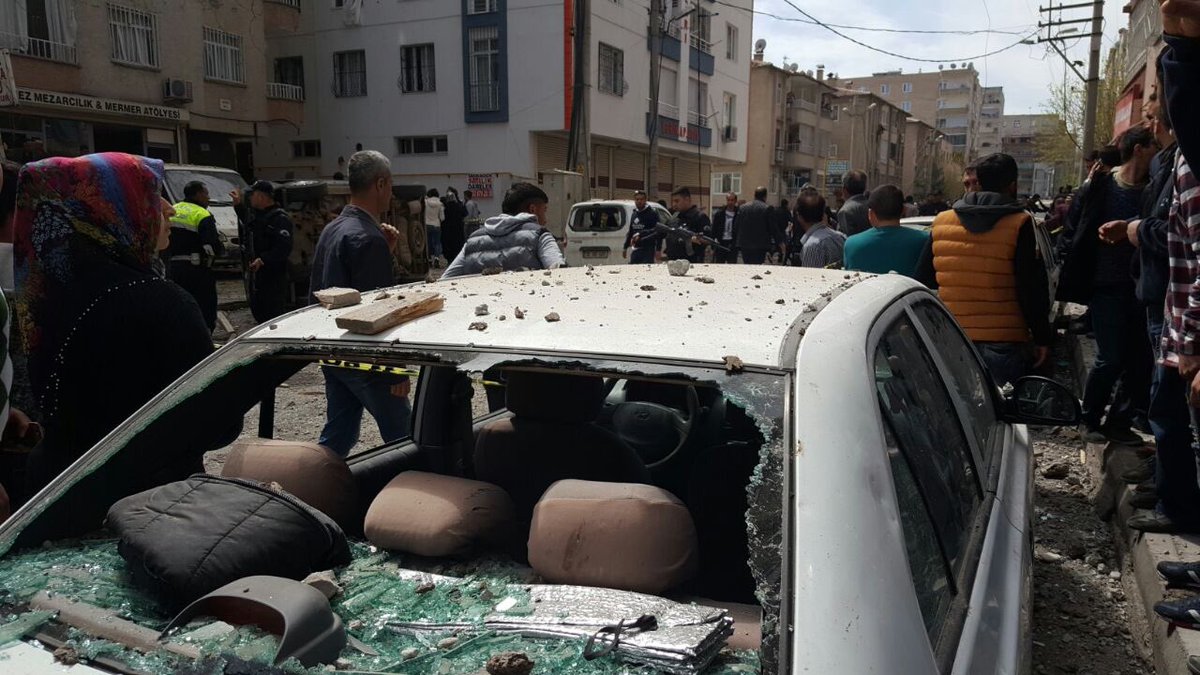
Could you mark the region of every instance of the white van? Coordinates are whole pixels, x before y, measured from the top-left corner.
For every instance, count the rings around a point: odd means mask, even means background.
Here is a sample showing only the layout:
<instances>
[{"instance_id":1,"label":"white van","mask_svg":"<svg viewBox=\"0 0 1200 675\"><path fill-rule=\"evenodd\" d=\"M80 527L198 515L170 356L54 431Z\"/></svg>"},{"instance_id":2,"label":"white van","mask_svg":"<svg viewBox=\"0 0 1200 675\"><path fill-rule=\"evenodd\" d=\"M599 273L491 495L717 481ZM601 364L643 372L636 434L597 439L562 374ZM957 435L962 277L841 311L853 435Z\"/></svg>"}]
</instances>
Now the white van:
<instances>
[{"instance_id":1,"label":"white van","mask_svg":"<svg viewBox=\"0 0 1200 675\"><path fill-rule=\"evenodd\" d=\"M225 255L214 261L214 267L236 269L241 267L241 243L238 225L238 219L229 195L232 190L245 190L248 186L240 174L228 168L208 166L166 164L164 188L168 200L174 204L183 200L183 189L186 184L193 181L202 181L208 189L210 198L208 210L213 214L221 240L225 248Z\"/></svg>"},{"instance_id":2,"label":"white van","mask_svg":"<svg viewBox=\"0 0 1200 675\"><path fill-rule=\"evenodd\" d=\"M635 207L633 200L592 200L575 204L570 211L565 232L565 258L568 266L624 264L629 260L621 255ZM649 202L648 206L658 214L660 222L666 222L670 216L669 212L657 203Z\"/></svg>"}]
</instances>

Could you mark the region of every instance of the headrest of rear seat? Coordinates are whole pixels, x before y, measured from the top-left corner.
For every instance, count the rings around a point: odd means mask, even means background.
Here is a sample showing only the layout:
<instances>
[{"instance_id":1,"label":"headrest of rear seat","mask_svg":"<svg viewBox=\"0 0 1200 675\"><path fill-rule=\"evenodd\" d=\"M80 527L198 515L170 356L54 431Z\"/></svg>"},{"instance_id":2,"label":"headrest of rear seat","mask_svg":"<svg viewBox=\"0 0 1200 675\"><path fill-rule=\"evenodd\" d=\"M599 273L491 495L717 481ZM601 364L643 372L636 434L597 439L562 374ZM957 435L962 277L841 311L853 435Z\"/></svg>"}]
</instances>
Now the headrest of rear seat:
<instances>
[{"instance_id":1,"label":"headrest of rear seat","mask_svg":"<svg viewBox=\"0 0 1200 675\"><path fill-rule=\"evenodd\" d=\"M536 572L552 583L595 586L657 594L689 580L698 571L697 538L692 518L685 505L671 493L660 488L642 484L564 480L553 483L535 506L528 544L529 562Z\"/></svg>"},{"instance_id":2,"label":"headrest of rear seat","mask_svg":"<svg viewBox=\"0 0 1200 675\"><path fill-rule=\"evenodd\" d=\"M456 477L418 471L405 471L389 482L371 504L364 521L364 533L369 541L385 549L432 557L462 556L482 548L510 546L515 528L515 510L507 492L493 484Z\"/></svg>"},{"instance_id":3,"label":"headrest of rear seat","mask_svg":"<svg viewBox=\"0 0 1200 675\"><path fill-rule=\"evenodd\" d=\"M222 476L255 480L266 483L276 482L285 490L325 514L344 527L359 514L356 483L345 461L330 450L318 444L258 438L236 440L221 472Z\"/></svg>"},{"instance_id":4,"label":"headrest of rear seat","mask_svg":"<svg viewBox=\"0 0 1200 675\"><path fill-rule=\"evenodd\" d=\"M593 422L597 417L603 405L605 391L604 380L599 377L553 373L518 371L506 372L506 401L508 409L517 417L566 424L577 424Z\"/></svg>"}]
</instances>

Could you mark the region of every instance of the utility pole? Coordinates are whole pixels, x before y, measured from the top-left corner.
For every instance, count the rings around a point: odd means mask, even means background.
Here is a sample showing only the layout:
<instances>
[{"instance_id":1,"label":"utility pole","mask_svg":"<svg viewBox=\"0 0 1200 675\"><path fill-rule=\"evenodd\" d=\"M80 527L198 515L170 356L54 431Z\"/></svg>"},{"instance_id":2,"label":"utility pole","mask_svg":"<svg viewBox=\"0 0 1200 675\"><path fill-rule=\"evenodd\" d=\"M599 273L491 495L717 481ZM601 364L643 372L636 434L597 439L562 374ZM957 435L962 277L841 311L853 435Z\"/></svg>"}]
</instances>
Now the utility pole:
<instances>
[{"instance_id":1,"label":"utility pole","mask_svg":"<svg viewBox=\"0 0 1200 675\"><path fill-rule=\"evenodd\" d=\"M662 52L663 17L661 0L650 0L649 21L650 43L652 52L650 62L650 100L647 124L647 131L649 142L646 177L646 191L650 201L656 201L658 197L658 154L660 83Z\"/></svg>"},{"instance_id":2,"label":"utility pole","mask_svg":"<svg viewBox=\"0 0 1200 675\"><path fill-rule=\"evenodd\" d=\"M1093 4L1092 31L1089 56L1088 77L1086 84L1086 104L1082 147L1085 153L1093 150L1095 139L1098 96L1099 73L1104 0L1096 0Z\"/></svg>"},{"instance_id":3,"label":"utility pole","mask_svg":"<svg viewBox=\"0 0 1200 675\"><path fill-rule=\"evenodd\" d=\"M1086 84L1086 98L1084 114L1084 126L1079 151L1085 154L1091 152L1095 143L1100 60L1102 33L1104 0L1091 1L1072 4L1052 4L1048 7L1039 7L1039 12L1047 14L1049 19L1045 22L1038 21L1038 27L1047 29L1046 36L1038 38L1037 43L1048 43L1064 60L1067 65ZM1090 37L1090 47L1088 71L1086 78L1078 69L1082 62L1072 61L1057 43L1082 37ZM1061 19L1063 11L1091 7L1092 14L1091 18ZM1078 34L1076 27L1052 34L1054 29L1066 25L1090 23L1091 33L1083 35ZM1087 169L1081 161L1078 166L1080 182L1084 179ZM1059 19L1055 21L1054 12L1059 12Z\"/></svg>"}]
</instances>

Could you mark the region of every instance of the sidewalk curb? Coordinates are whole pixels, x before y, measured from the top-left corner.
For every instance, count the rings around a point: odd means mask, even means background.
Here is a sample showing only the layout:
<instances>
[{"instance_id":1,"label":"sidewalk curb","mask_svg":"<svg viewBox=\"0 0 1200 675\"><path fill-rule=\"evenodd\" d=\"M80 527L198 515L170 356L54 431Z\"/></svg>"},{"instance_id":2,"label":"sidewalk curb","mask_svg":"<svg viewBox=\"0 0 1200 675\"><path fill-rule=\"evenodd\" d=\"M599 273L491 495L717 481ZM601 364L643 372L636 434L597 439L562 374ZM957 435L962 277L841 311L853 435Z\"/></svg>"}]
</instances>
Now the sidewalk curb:
<instances>
[{"instance_id":1,"label":"sidewalk curb","mask_svg":"<svg viewBox=\"0 0 1200 675\"><path fill-rule=\"evenodd\" d=\"M1129 613L1131 621L1130 631L1136 646L1152 659L1157 673L1161 675L1191 675L1186 664L1189 654L1200 654L1200 631L1180 629L1168 634L1166 622L1158 618L1153 609L1154 604L1164 599L1165 588L1156 571L1157 563L1166 560L1200 561L1200 537L1141 533L1126 526L1127 519L1137 511L1127 503L1133 491L1120 478L1121 474L1141 463L1134 447L1109 443L1105 444L1086 444L1082 454L1088 471L1098 482L1090 498L1100 517L1108 521L1113 533L1118 557L1125 569L1132 569L1132 574L1122 575L1122 585L1132 605L1140 603L1141 613L1132 607ZM1082 336L1070 336L1074 373L1086 376L1087 364L1093 360L1095 351L1093 342ZM1083 380L1081 376L1077 381L1081 388Z\"/></svg>"}]
</instances>

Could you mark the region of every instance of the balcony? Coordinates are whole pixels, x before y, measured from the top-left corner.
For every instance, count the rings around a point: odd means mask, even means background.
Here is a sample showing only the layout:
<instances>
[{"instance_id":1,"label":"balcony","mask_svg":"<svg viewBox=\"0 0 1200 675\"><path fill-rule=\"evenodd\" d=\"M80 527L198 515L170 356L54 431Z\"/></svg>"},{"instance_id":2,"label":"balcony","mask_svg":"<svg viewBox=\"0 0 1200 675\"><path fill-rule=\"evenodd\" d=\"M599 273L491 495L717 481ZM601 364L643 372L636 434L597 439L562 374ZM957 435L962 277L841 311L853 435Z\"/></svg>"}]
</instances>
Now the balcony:
<instances>
[{"instance_id":1,"label":"balcony","mask_svg":"<svg viewBox=\"0 0 1200 675\"><path fill-rule=\"evenodd\" d=\"M12 55L75 65L78 63L76 50L75 46L38 38L22 36L17 34L0 32L0 48L8 48Z\"/></svg>"},{"instance_id":2,"label":"balcony","mask_svg":"<svg viewBox=\"0 0 1200 675\"><path fill-rule=\"evenodd\" d=\"M290 84L274 82L268 82L266 86L267 90L266 94L268 99L274 100L295 101L302 102L306 99L303 87Z\"/></svg>"},{"instance_id":3,"label":"balcony","mask_svg":"<svg viewBox=\"0 0 1200 675\"><path fill-rule=\"evenodd\" d=\"M810 143L792 142L785 145L784 164L789 167L808 167L816 164L815 150L815 146Z\"/></svg>"},{"instance_id":4,"label":"balcony","mask_svg":"<svg viewBox=\"0 0 1200 675\"><path fill-rule=\"evenodd\" d=\"M294 34L299 31L301 14L301 0L266 0L263 4L263 12L264 30L268 36L284 36Z\"/></svg>"}]
</instances>

